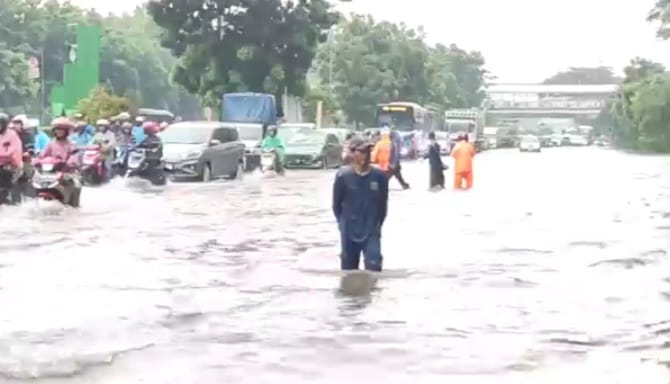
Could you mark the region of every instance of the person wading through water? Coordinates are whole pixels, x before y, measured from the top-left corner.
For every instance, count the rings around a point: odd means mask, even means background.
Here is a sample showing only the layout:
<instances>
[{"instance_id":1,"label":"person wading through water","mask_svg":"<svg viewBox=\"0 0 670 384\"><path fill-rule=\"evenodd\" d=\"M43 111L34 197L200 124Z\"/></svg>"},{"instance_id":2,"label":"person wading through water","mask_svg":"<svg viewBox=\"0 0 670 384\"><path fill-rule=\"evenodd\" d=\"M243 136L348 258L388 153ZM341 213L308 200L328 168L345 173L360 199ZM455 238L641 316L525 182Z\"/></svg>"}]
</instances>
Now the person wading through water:
<instances>
[{"instance_id":1,"label":"person wading through water","mask_svg":"<svg viewBox=\"0 0 670 384\"><path fill-rule=\"evenodd\" d=\"M445 179L443 171L449 168L443 164L441 157L441 152L439 143L436 140L436 136L435 132L430 132L428 136L430 142L427 154L423 157L429 159L430 176L429 189L445 189Z\"/></svg>"},{"instance_id":2,"label":"person wading through water","mask_svg":"<svg viewBox=\"0 0 670 384\"><path fill-rule=\"evenodd\" d=\"M404 179L401 172L401 150L404 144L402 139L396 129L391 129L390 137L391 141L391 155L388 173L390 178L395 177L401 185L403 189L409 189L410 187L408 183Z\"/></svg>"},{"instance_id":3,"label":"person wading through water","mask_svg":"<svg viewBox=\"0 0 670 384\"><path fill-rule=\"evenodd\" d=\"M338 224L341 241L341 270L355 270L359 268L360 254L364 254L365 270L378 272L382 270L381 236L382 226L387 215L388 193L388 179L382 170L370 166L370 152L371 144L363 139L355 137L350 142L350 148L352 156L350 165L342 167L337 173L334 180L332 209Z\"/></svg>"},{"instance_id":4,"label":"person wading through water","mask_svg":"<svg viewBox=\"0 0 670 384\"><path fill-rule=\"evenodd\" d=\"M459 190L470 190L473 186L473 159L475 155L475 148L469 141L468 134L466 133L461 136L459 141L453 148L451 155L454 159L454 189Z\"/></svg>"}]
</instances>

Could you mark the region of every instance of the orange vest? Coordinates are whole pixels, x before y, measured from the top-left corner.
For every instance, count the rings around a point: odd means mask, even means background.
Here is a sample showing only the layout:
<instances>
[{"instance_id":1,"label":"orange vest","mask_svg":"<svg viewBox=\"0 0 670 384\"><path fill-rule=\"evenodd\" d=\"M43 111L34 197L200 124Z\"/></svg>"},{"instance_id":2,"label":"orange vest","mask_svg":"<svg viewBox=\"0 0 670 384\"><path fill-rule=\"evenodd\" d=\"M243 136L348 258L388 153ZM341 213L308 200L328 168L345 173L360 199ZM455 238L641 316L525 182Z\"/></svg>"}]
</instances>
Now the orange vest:
<instances>
[{"instance_id":1,"label":"orange vest","mask_svg":"<svg viewBox=\"0 0 670 384\"><path fill-rule=\"evenodd\" d=\"M454 147L452 151L452 156L454 159L454 168L455 173L463 173L472 172L472 161L475 154L475 150L472 144L465 142L458 142Z\"/></svg>"},{"instance_id":2,"label":"orange vest","mask_svg":"<svg viewBox=\"0 0 670 384\"><path fill-rule=\"evenodd\" d=\"M381 170L386 171L389 169L390 160L391 156L391 142L389 137L383 137L375 146L372 153L372 162L378 164Z\"/></svg>"}]
</instances>

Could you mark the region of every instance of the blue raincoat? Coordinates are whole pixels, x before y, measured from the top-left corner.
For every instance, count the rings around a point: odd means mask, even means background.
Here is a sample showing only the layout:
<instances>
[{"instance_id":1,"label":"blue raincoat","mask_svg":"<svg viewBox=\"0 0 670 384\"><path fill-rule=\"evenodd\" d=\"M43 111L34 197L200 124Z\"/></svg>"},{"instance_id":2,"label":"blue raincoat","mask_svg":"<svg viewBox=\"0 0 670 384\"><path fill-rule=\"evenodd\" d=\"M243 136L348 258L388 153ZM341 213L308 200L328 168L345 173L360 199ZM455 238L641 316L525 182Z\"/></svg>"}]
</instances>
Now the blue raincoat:
<instances>
[{"instance_id":1,"label":"blue raincoat","mask_svg":"<svg viewBox=\"0 0 670 384\"><path fill-rule=\"evenodd\" d=\"M83 148L87 146L91 143L93 137L88 131L88 129L84 129L81 133L73 133L69 136L69 140L76 145L77 148Z\"/></svg>"},{"instance_id":2,"label":"blue raincoat","mask_svg":"<svg viewBox=\"0 0 670 384\"><path fill-rule=\"evenodd\" d=\"M134 139L134 143L137 145L141 143L145 140L146 136L144 132L144 128L140 125L139 126L135 126L133 127L131 132Z\"/></svg>"},{"instance_id":3,"label":"blue raincoat","mask_svg":"<svg viewBox=\"0 0 670 384\"><path fill-rule=\"evenodd\" d=\"M38 154L42 152L46 147L49 143L51 139L49 137L46 133L38 129L37 129L35 137L35 144L34 142L35 153Z\"/></svg>"}]
</instances>

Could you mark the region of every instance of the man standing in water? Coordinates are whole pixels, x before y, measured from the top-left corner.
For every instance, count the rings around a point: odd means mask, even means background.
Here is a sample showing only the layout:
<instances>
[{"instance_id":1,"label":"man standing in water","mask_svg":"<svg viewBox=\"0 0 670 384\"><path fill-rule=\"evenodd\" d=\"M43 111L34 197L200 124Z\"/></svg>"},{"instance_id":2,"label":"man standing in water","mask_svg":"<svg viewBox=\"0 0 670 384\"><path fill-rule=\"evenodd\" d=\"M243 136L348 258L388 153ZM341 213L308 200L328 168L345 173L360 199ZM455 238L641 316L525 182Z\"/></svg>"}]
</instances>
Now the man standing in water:
<instances>
[{"instance_id":1,"label":"man standing in water","mask_svg":"<svg viewBox=\"0 0 670 384\"><path fill-rule=\"evenodd\" d=\"M469 143L468 134L464 133L460 138L459 142L455 144L451 154L454 159L454 189L458 190L463 189L470 190L473 185L473 159L475 155L475 149L473 145ZM462 185L465 181L465 186Z\"/></svg>"},{"instance_id":2,"label":"man standing in water","mask_svg":"<svg viewBox=\"0 0 670 384\"><path fill-rule=\"evenodd\" d=\"M352 156L350 165L340 169L335 178L333 192L333 211L338 223L341 240L341 270L358 270L361 251L364 256L365 269L369 271L381 272L382 268L381 241L381 229L387 213L388 193L388 179L383 171L370 166L371 149L372 144L356 136L350 142L349 146Z\"/></svg>"}]
</instances>

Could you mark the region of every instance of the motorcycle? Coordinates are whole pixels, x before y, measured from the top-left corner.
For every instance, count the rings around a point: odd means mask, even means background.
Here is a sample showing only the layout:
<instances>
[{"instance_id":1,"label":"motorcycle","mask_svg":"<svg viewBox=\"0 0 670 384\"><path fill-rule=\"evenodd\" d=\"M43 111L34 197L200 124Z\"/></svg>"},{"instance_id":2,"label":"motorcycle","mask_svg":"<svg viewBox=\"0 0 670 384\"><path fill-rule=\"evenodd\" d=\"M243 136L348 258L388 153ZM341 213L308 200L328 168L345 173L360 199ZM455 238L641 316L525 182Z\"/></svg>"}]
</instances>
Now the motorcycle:
<instances>
[{"instance_id":1,"label":"motorcycle","mask_svg":"<svg viewBox=\"0 0 670 384\"><path fill-rule=\"evenodd\" d=\"M154 153L158 152L159 148L142 148L136 147L129 150L128 155L126 177L138 177L150 181L152 185L162 186L168 182L165 174L164 164L160 161L152 161L148 159Z\"/></svg>"},{"instance_id":2,"label":"motorcycle","mask_svg":"<svg viewBox=\"0 0 670 384\"><path fill-rule=\"evenodd\" d=\"M261 161L260 168L262 173L270 172L274 172L278 174L283 174L283 170L277 170L276 167L279 161L277 152L274 150L266 150L261 153Z\"/></svg>"},{"instance_id":3,"label":"motorcycle","mask_svg":"<svg viewBox=\"0 0 670 384\"><path fill-rule=\"evenodd\" d=\"M22 198L19 184L17 182L21 174L20 170L7 164L0 166L0 205L5 204L10 204L12 205L21 204Z\"/></svg>"},{"instance_id":4,"label":"motorcycle","mask_svg":"<svg viewBox=\"0 0 670 384\"><path fill-rule=\"evenodd\" d=\"M102 149L101 145L96 144L87 146L84 150L82 158L82 166L81 170L82 180L86 185L99 185L104 181L107 175L106 174L104 163L105 159L102 153Z\"/></svg>"},{"instance_id":5,"label":"motorcycle","mask_svg":"<svg viewBox=\"0 0 670 384\"><path fill-rule=\"evenodd\" d=\"M126 165L128 154L130 147L129 145L122 145L124 146L117 147L115 153L115 159L112 165L113 173L114 175L118 175L122 176L127 173L127 165Z\"/></svg>"},{"instance_id":6,"label":"motorcycle","mask_svg":"<svg viewBox=\"0 0 670 384\"><path fill-rule=\"evenodd\" d=\"M80 179L67 164L65 160L58 158L48 157L35 162L35 173L33 177L33 186L36 190L37 198L49 201L57 200L63 204L75 207L79 207L82 187Z\"/></svg>"}]
</instances>

